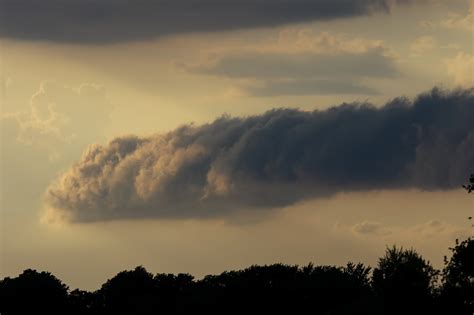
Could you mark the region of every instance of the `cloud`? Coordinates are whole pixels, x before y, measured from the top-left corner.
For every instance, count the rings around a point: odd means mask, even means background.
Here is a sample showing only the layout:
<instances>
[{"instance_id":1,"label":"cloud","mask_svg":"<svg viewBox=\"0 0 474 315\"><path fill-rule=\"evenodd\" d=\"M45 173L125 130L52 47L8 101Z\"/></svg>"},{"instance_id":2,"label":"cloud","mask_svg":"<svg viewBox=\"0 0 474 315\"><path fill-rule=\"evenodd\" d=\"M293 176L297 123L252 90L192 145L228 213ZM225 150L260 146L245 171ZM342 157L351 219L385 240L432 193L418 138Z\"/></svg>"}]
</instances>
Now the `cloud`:
<instances>
[{"instance_id":1,"label":"cloud","mask_svg":"<svg viewBox=\"0 0 474 315\"><path fill-rule=\"evenodd\" d=\"M330 80L326 79L316 79L310 78L308 79L271 80L270 80L258 85L248 86L244 88L244 92L253 96L260 96L264 97L273 96L289 95L338 94L354 94L375 95L379 93L376 90L370 87L364 85L353 80L340 80L334 79Z\"/></svg>"},{"instance_id":2,"label":"cloud","mask_svg":"<svg viewBox=\"0 0 474 315\"><path fill-rule=\"evenodd\" d=\"M17 141L25 145L33 145L47 149L50 153L50 159L59 156L58 147L81 141L89 143L97 138L97 132L103 128L104 122L108 120L108 116L112 110L112 106L106 98L105 89L101 86L89 83L84 83L76 87L65 86L53 81L46 81L41 83L39 89L30 99L29 109L25 111L9 112L0 115L0 122L9 126L9 133L14 133ZM88 129L83 125L86 121Z\"/></svg>"},{"instance_id":3,"label":"cloud","mask_svg":"<svg viewBox=\"0 0 474 315\"><path fill-rule=\"evenodd\" d=\"M427 52L432 50L436 47L437 43L436 39L434 37L430 36L421 36L414 40L412 44L410 45L410 49L412 52L413 56L419 56Z\"/></svg>"},{"instance_id":4,"label":"cloud","mask_svg":"<svg viewBox=\"0 0 474 315\"><path fill-rule=\"evenodd\" d=\"M406 217L403 223L395 223L383 217L384 223L377 221L363 221L354 225L348 224L335 224L334 231L342 235L352 236L354 240L364 243L366 248L377 248L381 249L395 245L407 248L415 248L425 256L430 258L435 265L443 266L442 256L448 254L448 248L451 247L455 239L465 240L472 235L472 228L463 222L453 223L448 217L447 220L433 219L429 219L429 211L432 210L429 206L426 208L420 208L418 212L426 212L422 217L416 219L411 216ZM406 209L398 209L395 206L393 210L401 213L406 212ZM406 218L411 218L408 222Z\"/></svg>"},{"instance_id":5,"label":"cloud","mask_svg":"<svg viewBox=\"0 0 474 315\"><path fill-rule=\"evenodd\" d=\"M362 54L342 54L334 55L306 53L297 54L263 53L252 53L233 55L228 55L218 59L215 63L208 66L203 66L193 69L195 72L222 76L234 78L278 78L323 76L321 77L346 75L351 76L386 77L392 75L395 71L393 63L379 51L372 51Z\"/></svg>"},{"instance_id":6,"label":"cloud","mask_svg":"<svg viewBox=\"0 0 474 315\"><path fill-rule=\"evenodd\" d=\"M439 24L431 20L422 20L418 22L418 24L419 26L425 29L433 30L437 28Z\"/></svg>"},{"instance_id":7,"label":"cloud","mask_svg":"<svg viewBox=\"0 0 474 315\"><path fill-rule=\"evenodd\" d=\"M471 233L470 229L468 227L460 225L456 225L436 219L433 219L426 222L402 226L393 225L389 226L378 222L366 221L353 225L350 229L353 234L360 237L375 238L384 242L389 243L398 239L399 240L411 241L412 243L429 242L434 240L432 239L447 239L451 240L456 239L467 239ZM338 228L348 228L343 225Z\"/></svg>"},{"instance_id":8,"label":"cloud","mask_svg":"<svg viewBox=\"0 0 474 315\"><path fill-rule=\"evenodd\" d=\"M427 0L248 0L244 1L228 0L224 1L208 0L136 0L132 2L125 0L66 0L45 0L41 1L31 0L0 0L0 8L3 13L0 25L0 36L4 38L66 42L99 43L149 39L165 35L194 32L222 31L248 28L277 26L284 24L368 15L379 12L387 13L393 5L423 2Z\"/></svg>"},{"instance_id":9,"label":"cloud","mask_svg":"<svg viewBox=\"0 0 474 315\"><path fill-rule=\"evenodd\" d=\"M308 198L326 197L339 192L403 188L434 190L458 188L472 170L474 159L474 89L447 92L436 88L412 101L405 98L397 98L380 108L367 104L345 104L322 111L307 112L289 109L276 109L260 115L241 118L224 116L211 123L199 126L186 125L165 134L146 137L131 136L116 138L106 145L92 145L76 163L50 186L45 195L46 217L77 222L105 221L117 219L150 218L190 218L225 217L243 209L256 212L271 208L290 205Z\"/></svg>"},{"instance_id":10,"label":"cloud","mask_svg":"<svg viewBox=\"0 0 474 315\"><path fill-rule=\"evenodd\" d=\"M427 222L410 227L405 233L413 240L422 239L427 241L438 238L441 236L445 235L452 239L465 239L471 236L472 232L468 225L464 226L460 226L451 224L437 219L434 219Z\"/></svg>"},{"instance_id":11,"label":"cloud","mask_svg":"<svg viewBox=\"0 0 474 315\"><path fill-rule=\"evenodd\" d=\"M276 41L263 41L257 46L238 47L228 51L210 52L208 58L192 65L183 65L184 69L192 73L216 76L240 81L240 88L248 94L257 96L328 94L360 94L369 95L376 94L375 90L365 85L368 79L392 78L398 74L395 54L384 46L383 41L360 38L350 38L343 34L332 34L325 32L317 34L305 28L287 28L280 32Z\"/></svg>"},{"instance_id":12,"label":"cloud","mask_svg":"<svg viewBox=\"0 0 474 315\"><path fill-rule=\"evenodd\" d=\"M470 32L474 32L474 0L468 0L469 5L467 14L463 15L459 14L450 14L450 17L442 21L441 22L441 26L449 29L453 29L464 30Z\"/></svg>"},{"instance_id":13,"label":"cloud","mask_svg":"<svg viewBox=\"0 0 474 315\"><path fill-rule=\"evenodd\" d=\"M353 233L357 235L363 236L370 235L374 236L387 235L391 233L391 231L378 222L365 221L354 225L352 228Z\"/></svg>"},{"instance_id":14,"label":"cloud","mask_svg":"<svg viewBox=\"0 0 474 315\"><path fill-rule=\"evenodd\" d=\"M453 58L447 60L448 74L453 77L455 84L460 86L469 87L474 86L474 55L469 54L462 52L460 52Z\"/></svg>"}]
</instances>

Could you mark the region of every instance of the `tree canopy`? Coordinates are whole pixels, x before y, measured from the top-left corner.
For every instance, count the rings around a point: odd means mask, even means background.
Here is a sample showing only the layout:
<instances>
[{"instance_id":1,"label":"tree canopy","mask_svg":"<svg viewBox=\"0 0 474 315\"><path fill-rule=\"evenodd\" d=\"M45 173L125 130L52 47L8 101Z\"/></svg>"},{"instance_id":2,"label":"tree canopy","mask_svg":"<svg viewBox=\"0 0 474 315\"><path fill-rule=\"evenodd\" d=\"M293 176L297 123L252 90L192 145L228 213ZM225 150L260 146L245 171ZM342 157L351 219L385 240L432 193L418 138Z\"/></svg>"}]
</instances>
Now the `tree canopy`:
<instances>
[{"instance_id":1,"label":"tree canopy","mask_svg":"<svg viewBox=\"0 0 474 315\"><path fill-rule=\"evenodd\" d=\"M96 291L71 290L52 274L28 269L14 278L7 277L0 281L0 311L1 315L46 314L98 315L155 314L188 314L192 313L229 314L256 313L323 314L442 314L472 315L474 303L474 241L470 238L456 244L451 250L451 257L445 259L445 268L440 271L435 270L430 263L414 250L395 247L388 248L373 270L363 264L349 263L345 266L317 266L311 263L304 266L277 264L261 266L254 265L242 270L227 271L217 275L210 275L198 280L188 274L158 274L154 275L141 266L119 273L107 281Z\"/></svg>"}]
</instances>

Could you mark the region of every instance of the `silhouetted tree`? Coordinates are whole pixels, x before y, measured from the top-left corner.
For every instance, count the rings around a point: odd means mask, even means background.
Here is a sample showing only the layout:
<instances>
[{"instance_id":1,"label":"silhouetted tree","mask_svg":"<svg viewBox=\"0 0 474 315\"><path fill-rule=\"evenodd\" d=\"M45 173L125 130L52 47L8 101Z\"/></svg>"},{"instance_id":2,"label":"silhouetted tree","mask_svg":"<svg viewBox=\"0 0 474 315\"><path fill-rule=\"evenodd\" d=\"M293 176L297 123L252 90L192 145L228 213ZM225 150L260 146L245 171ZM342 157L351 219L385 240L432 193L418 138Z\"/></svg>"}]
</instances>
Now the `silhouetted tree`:
<instances>
[{"instance_id":1,"label":"silhouetted tree","mask_svg":"<svg viewBox=\"0 0 474 315\"><path fill-rule=\"evenodd\" d=\"M304 314L308 313L317 314L368 314L367 310L370 305L371 291L369 277L370 268L360 264L349 264L345 267L323 266L316 266L312 264L302 267L279 264L265 266L252 266L243 270L225 272L219 275L207 276L197 283L198 288L195 293L199 295L199 310L206 311L216 309L228 314L257 313L273 313Z\"/></svg>"},{"instance_id":2,"label":"silhouetted tree","mask_svg":"<svg viewBox=\"0 0 474 315\"><path fill-rule=\"evenodd\" d=\"M0 312L3 315L26 314L64 314L66 311L68 292L68 287L49 272L37 272L36 270L28 269L15 278L11 278L7 277L0 282Z\"/></svg>"},{"instance_id":3,"label":"silhouetted tree","mask_svg":"<svg viewBox=\"0 0 474 315\"><path fill-rule=\"evenodd\" d=\"M441 288L437 284L438 272L414 250L388 248L371 275L371 268L361 264L350 263L343 267L329 266L316 266L311 263L305 266L278 264L259 266L254 265L242 270L227 271L217 275L210 275L196 281L190 274L158 274L154 276L141 266L129 271L123 271L105 282L99 290L91 293L77 289L70 292L62 282L49 273L26 270L16 278L6 278L0 282L0 311L2 315L31 314L65 314L69 315L188 314L194 313L221 314L273 313L342 315L421 314L441 314L472 315L474 304L474 243L472 239L456 243L451 258L445 260Z\"/></svg>"},{"instance_id":4,"label":"silhouetted tree","mask_svg":"<svg viewBox=\"0 0 474 315\"><path fill-rule=\"evenodd\" d=\"M432 308L434 304L433 298L438 272L414 250L406 250L393 247L387 249L385 255L379 259L378 266L373 270L372 283L373 289L378 298L382 308L382 314L428 314L433 312Z\"/></svg>"},{"instance_id":5,"label":"silhouetted tree","mask_svg":"<svg viewBox=\"0 0 474 315\"><path fill-rule=\"evenodd\" d=\"M461 186L465 189L466 189L468 193L471 193L474 189L474 174L471 174L469 180L469 184L463 185Z\"/></svg>"},{"instance_id":6,"label":"silhouetted tree","mask_svg":"<svg viewBox=\"0 0 474 315\"><path fill-rule=\"evenodd\" d=\"M98 293L103 299L103 308L105 314L151 314L157 312L158 308L158 301L155 296L157 292L155 282L151 273L147 272L144 267L140 266L131 271L123 271L119 273L114 277L106 281L102 286Z\"/></svg>"},{"instance_id":7,"label":"silhouetted tree","mask_svg":"<svg viewBox=\"0 0 474 315\"><path fill-rule=\"evenodd\" d=\"M467 314L471 315L474 314L474 239L470 238L461 242L456 239L456 247L450 248L452 255L449 260L445 256L445 266L442 273L443 279L442 298L448 309L454 314L462 315Z\"/></svg>"},{"instance_id":8,"label":"silhouetted tree","mask_svg":"<svg viewBox=\"0 0 474 315\"><path fill-rule=\"evenodd\" d=\"M193 291L195 283L194 282L194 277L188 274L181 273L177 275L169 274L157 274L154 278L157 291L157 298L159 301L160 310L165 313L184 313L188 314L194 310L192 304Z\"/></svg>"},{"instance_id":9,"label":"silhouetted tree","mask_svg":"<svg viewBox=\"0 0 474 315\"><path fill-rule=\"evenodd\" d=\"M96 292L91 292L75 289L69 293L68 302L68 315L93 315L102 314L103 310L103 300L101 296Z\"/></svg>"}]
</instances>

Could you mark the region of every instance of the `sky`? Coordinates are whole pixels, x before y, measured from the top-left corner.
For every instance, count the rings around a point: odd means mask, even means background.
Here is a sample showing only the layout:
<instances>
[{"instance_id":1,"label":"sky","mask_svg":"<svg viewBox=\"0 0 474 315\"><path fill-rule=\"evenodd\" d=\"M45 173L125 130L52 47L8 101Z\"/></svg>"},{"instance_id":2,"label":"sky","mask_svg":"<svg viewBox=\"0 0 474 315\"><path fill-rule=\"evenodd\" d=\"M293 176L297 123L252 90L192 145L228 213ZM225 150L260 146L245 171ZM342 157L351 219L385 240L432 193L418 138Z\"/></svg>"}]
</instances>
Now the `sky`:
<instances>
[{"instance_id":1,"label":"sky","mask_svg":"<svg viewBox=\"0 0 474 315\"><path fill-rule=\"evenodd\" d=\"M473 214L474 199L461 188L474 169L474 2L465 0L173 0L43 0L0 0L0 277L14 276L27 268L50 271L71 287L94 290L119 271L141 265L155 273L189 272L198 277L253 265L274 263L342 265L352 261L375 265L387 246L397 245L415 249L439 268L455 239L469 237L473 232L467 217Z\"/></svg>"}]
</instances>

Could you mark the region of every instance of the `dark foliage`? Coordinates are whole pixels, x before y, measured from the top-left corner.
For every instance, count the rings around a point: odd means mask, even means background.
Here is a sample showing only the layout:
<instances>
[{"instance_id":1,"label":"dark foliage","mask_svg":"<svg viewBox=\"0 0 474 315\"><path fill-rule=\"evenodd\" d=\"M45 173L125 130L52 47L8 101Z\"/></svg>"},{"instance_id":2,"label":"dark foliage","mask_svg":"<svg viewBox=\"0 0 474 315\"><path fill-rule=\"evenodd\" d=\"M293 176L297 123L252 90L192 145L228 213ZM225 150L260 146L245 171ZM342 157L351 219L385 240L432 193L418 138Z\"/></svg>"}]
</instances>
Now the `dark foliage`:
<instances>
[{"instance_id":1,"label":"dark foliage","mask_svg":"<svg viewBox=\"0 0 474 315\"><path fill-rule=\"evenodd\" d=\"M474 239L470 238L460 243L457 239L455 248L450 248L452 255L449 261L445 256L445 267L443 271L443 285L441 296L447 310L452 310L453 314L465 315L470 315L474 314Z\"/></svg>"},{"instance_id":2,"label":"dark foliage","mask_svg":"<svg viewBox=\"0 0 474 315\"><path fill-rule=\"evenodd\" d=\"M371 273L371 268L360 264L350 263L343 267L306 265L302 266L278 264L262 266L252 266L243 270L223 272L219 275L210 275L196 281L190 274L158 274L154 276L141 266L129 271L123 271L107 281L95 293L76 289L71 291L59 280L49 273L26 270L16 278L6 278L0 281L0 311L1 315L30 314L113 315L128 314L187 314L196 313L219 314L275 313L304 314L474 314L474 240L468 239L455 245L450 259L446 259L440 283L437 271L415 251L395 247L389 248Z\"/></svg>"},{"instance_id":3,"label":"dark foliage","mask_svg":"<svg viewBox=\"0 0 474 315\"><path fill-rule=\"evenodd\" d=\"M0 312L2 315L15 314L62 314L66 311L68 299L68 287L53 275L47 272L38 272L35 270L28 269L15 278L5 278L0 283Z\"/></svg>"},{"instance_id":4,"label":"dark foliage","mask_svg":"<svg viewBox=\"0 0 474 315\"><path fill-rule=\"evenodd\" d=\"M467 190L468 193L471 193L474 189L474 174L471 174L469 181L469 184L463 185L462 186L463 188Z\"/></svg>"},{"instance_id":5,"label":"dark foliage","mask_svg":"<svg viewBox=\"0 0 474 315\"><path fill-rule=\"evenodd\" d=\"M434 313L434 293L438 272L414 250L405 250L394 247L387 250L384 256L379 259L378 266L374 269L372 279L372 287L374 292L379 299L384 314L406 314L410 312L414 314L430 313Z\"/></svg>"}]
</instances>

